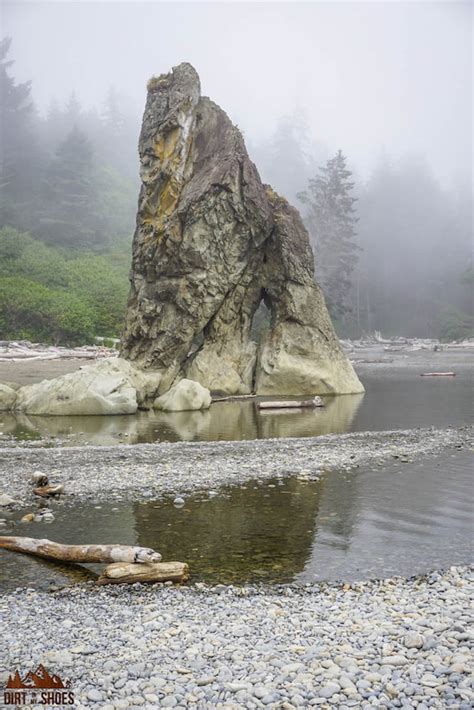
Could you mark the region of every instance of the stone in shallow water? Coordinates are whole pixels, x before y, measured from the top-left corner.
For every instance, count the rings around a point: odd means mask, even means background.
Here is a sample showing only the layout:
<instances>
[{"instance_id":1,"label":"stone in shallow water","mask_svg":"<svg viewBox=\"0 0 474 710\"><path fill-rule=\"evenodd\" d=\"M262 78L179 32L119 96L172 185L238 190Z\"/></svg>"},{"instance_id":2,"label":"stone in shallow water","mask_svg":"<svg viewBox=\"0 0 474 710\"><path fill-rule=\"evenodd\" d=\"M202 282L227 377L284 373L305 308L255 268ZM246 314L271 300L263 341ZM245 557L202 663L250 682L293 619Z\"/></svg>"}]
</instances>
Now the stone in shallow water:
<instances>
[{"instance_id":1,"label":"stone in shallow water","mask_svg":"<svg viewBox=\"0 0 474 710\"><path fill-rule=\"evenodd\" d=\"M5 383L0 383L0 411L7 411L13 409L14 407L17 396L16 390Z\"/></svg>"},{"instance_id":2,"label":"stone in shallow water","mask_svg":"<svg viewBox=\"0 0 474 710\"><path fill-rule=\"evenodd\" d=\"M260 394L356 393L364 391L335 334L321 291L315 282L313 257L307 232L297 211L263 182L248 156L242 135L222 109L201 94L199 77L192 66L184 62L165 75L150 80L139 145L142 184L134 239L130 294L121 355L144 368L155 368L165 373L159 392L165 392L177 378L185 377L198 381L209 390L241 395L255 389ZM262 301L271 313L270 329L259 349L251 338L252 320Z\"/></svg>"},{"instance_id":3,"label":"stone in shallow water","mask_svg":"<svg viewBox=\"0 0 474 710\"><path fill-rule=\"evenodd\" d=\"M182 379L167 392L155 400L152 408L165 411L184 411L208 409L211 403L211 396L209 390L204 387L197 382L187 379Z\"/></svg>"},{"instance_id":4,"label":"stone in shallow water","mask_svg":"<svg viewBox=\"0 0 474 710\"><path fill-rule=\"evenodd\" d=\"M143 372L121 358L108 358L91 365L85 366L74 372L56 378L20 388L16 394L14 409L35 415L106 415L133 414L148 399L153 399L158 389L162 375L154 371Z\"/></svg>"}]
</instances>

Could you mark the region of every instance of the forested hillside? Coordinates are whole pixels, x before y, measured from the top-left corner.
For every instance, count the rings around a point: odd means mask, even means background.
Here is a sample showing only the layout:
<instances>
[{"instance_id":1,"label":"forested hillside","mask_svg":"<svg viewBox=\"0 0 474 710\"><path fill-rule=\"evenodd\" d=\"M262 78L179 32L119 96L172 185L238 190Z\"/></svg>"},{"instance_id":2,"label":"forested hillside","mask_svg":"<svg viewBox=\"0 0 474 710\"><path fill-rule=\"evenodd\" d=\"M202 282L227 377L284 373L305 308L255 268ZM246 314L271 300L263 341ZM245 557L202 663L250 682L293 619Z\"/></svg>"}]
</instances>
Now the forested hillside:
<instances>
[{"instance_id":1,"label":"forested hillside","mask_svg":"<svg viewBox=\"0 0 474 710\"><path fill-rule=\"evenodd\" d=\"M4 339L23 338L48 342L75 344L91 341L95 336L116 337L120 334L127 297L131 236L133 232L138 184L136 148L139 117L130 114L127 102L111 89L100 111L83 111L74 93L63 107L54 101L43 118L35 110L30 82L18 84L13 77L13 62L9 59L10 39L0 42L1 122L0 281L0 337Z\"/></svg>"},{"instance_id":2,"label":"forested hillside","mask_svg":"<svg viewBox=\"0 0 474 710\"><path fill-rule=\"evenodd\" d=\"M85 110L73 91L65 103L53 101L43 116L36 110L31 82L17 83L8 38L0 42L0 164L0 339L23 338L60 343L90 342L95 336L116 337L120 336L128 289L128 272L139 182L137 143L142 110L112 87L99 108ZM355 337L378 330L388 335L428 336L452 339L467 337L474 333L470 307L472 295L472 211L469 184L449 190L442 186L422 160L408 159L396 162L383 157L367 181L358 176L350 156L330 150L323 141L313 142L311 128L297 112L281 119L274 131L258 142L249 141L249 148L264 180L269 182L301 210L312 238L318 279L322 284L340 335Z\"/></svg>"}]
</instances>

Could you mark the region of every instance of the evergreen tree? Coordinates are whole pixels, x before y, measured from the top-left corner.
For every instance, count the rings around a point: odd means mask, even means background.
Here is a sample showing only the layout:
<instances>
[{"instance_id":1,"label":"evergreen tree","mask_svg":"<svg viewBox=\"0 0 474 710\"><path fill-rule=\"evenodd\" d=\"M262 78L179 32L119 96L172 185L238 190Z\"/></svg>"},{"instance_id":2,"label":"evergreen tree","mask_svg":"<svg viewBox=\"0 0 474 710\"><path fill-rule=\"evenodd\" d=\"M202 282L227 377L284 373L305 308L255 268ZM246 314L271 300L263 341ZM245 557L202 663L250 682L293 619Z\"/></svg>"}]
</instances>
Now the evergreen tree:
<instances>
[{"instance_id":1,"label":"evergreen tree","mask_svg":"<svg viewBox=\"0 0 474 710\"><path fill-rule=\"evenodd\" d=\"M0 224L10 223L16 226L27 227L31 225L37 193L38 178L42 168L41 157L35 132L37 120L31 96L31 82L18 83L8 74L13 61L7 59L11 43L11 38L4 38L0 43L0 188L1 192L0 205Z\"/></svg>"},{"instance_id":2,"label":"evergreen tree","mask_svg":"<svg viewBox=\"0 0 474 710\"><path fill-rule=\"evenodd\" d=\"M80 126L81 122L82 114L82 109L76 94L74 90L70 95L68 100L65 106L64 114L66 123L70 129L75 126Z\"/></svg>"},{"instance_id":3,"label":"evergreen tree","mask_svg":"<svg viewBox=\"0 0 474 710\"><path fill-rule=\"evenodd\" d=\"M292 114L280 118L274 132L267 141L256 145L249 144L250 152L254 159L264 182L269 182L277 192L294 204L298 193L304 186L314 170L316 165L311 156L316 155L318 160L326 158L326 151L323 145L315 144L311 141L308 123L301 110L294 110Z\"/></svg>"},{"instance_id":4,"label":"evergreen tree","mask_svg":"<svg viewBox=\"0 0 474 710\"><path fill-rule=\"evenodd\" d=\"M97 177L93 157L93 149L86 135L75 126L56 150L56 156L50 165L44 187L45 207L41 219L41 236L47 240L75 247L96 247L101 245L105 237L103 221L100 216L97 195Z\"/></svg>"},{"instance_id":5,"label":"evergreen tree","mask_svg":"<svg viewBox=\"0 0 474 710\"><path fill-rule=\"evenodd\" d=\"M354 240L356 222L354 204L357 199L351 196L354 184L351 180L352 173L346 168L346 159L340 149L334 158L328 160L325 166L319 169L319 175L309 180L308 189L297 196L308 207L306 220L315 251L316 275L325 295L329 310L334 318L339 318L352 310L349 303L349 297L352 285L352 275L358 259L357 253L359 249Z\"/></svg>"}]
</instances>

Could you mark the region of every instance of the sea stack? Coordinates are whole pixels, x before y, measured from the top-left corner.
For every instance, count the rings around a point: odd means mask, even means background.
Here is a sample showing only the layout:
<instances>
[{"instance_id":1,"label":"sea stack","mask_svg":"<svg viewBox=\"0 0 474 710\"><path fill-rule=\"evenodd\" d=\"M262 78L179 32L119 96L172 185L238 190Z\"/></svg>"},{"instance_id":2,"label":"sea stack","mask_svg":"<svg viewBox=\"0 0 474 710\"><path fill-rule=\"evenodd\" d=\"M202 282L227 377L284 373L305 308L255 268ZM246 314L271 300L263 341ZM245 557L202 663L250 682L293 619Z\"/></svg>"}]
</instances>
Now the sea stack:
<instances>
[{"instance_id":1,"label":"sea stack","mask_svg":"<svg viewBox=\"0 0 474 710\"><path fill-rule=\"evenodd\" d=\"M320 289L314 279L314 262L308 234L297 211L260 180L258 171L248 156L242 134L220 107L201 94L199 76L191 65L183 62L169 73L150 80L139 144L142 186L140 191L131 274L131 286L121 356L140 368L163 372L159 392L165 392L182 377L196 381L213 392L232 394L343 394L363 392L363 388L338 342ZM259 344L250 338L253 318L262 300L270 312L270 327Z\"/></svg>"}]
</instances>

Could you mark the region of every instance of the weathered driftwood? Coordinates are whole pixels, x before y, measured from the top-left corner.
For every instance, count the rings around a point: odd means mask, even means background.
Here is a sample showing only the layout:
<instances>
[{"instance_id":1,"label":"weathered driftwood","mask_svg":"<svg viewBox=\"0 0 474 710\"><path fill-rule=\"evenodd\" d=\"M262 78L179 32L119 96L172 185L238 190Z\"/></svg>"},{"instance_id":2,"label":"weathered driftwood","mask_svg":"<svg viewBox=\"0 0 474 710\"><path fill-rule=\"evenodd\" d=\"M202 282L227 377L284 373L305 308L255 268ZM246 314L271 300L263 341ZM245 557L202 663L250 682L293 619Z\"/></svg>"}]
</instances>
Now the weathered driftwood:
<instances>
[{"instance_id":1,"label":"weathered driftwood","mask_svg":"<svg viewBox=\"0 0 474 710\"><path fill-rule=\"evenodd\" d=\"M60 484L50 484L48 485L40 486L34 489L33 492L37 496L45 498L56 497L63 493L63 486Z\"/></svg>"},{"instance_id":2,"label":"weathered driftwood","mask_svg":"<svg viewBox=\"0 0 474 710\"><path fill-rule=\"evenodd\" d=\"M161 554L149 548L120 545L67 545L54 542L49 540L15 536L0 536L0 547L14 552L29 554L53 560L82 563L120 562L144 564L161 562Z\"/></svg>"},{"instance_id":3,"label":"weathered driftwood","mask_svg":"<svg viewBox=\"0 0 474 710\"><path fill-rule=\"evenodd\" d=\"M270 409L302 408L308 408L323 407L325 406L323 400L317 396L310 400L293 400L271 401L261 401L257 403L258 408L263 410Z\"/></svg>"},{"instance_id":4,"label":"weathered driftwood","mask_svg":"<svg viewBox=\"0 0 474 710\"><path fill-rule=\"evenodd\" d=\"M122 562L108 565L104 570L96 583L102 585L109 584L132 583L154 583L170 581L177 583L183 583L187 581L189 577L189 566L185 563L174 561L142 565L122 563Z\"/></svg>"},{"instance_id":5,"label":"weathered driftwood","mask_svg":"<svg viewBox=\"0 0 474 710\"><path fill-rule=\"evenodd\" d=\"M452 377L456 376L456 372L431 372L427 373L421 373L420 376L430 377L447 376Z\"/></svg>"},{"instance_id":6,"label":"weathered driftwood","mask_svg":"<svg viewBox=\"0 0 474 710\"><path fill-rule=\"evenodd\" d=\"M231 401L238 401L256 398L257 394L247 394L245 395L233 395L218 397L212 399L212 403Z\"/></svg>"}]
</instances>

